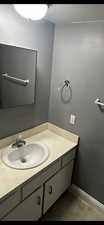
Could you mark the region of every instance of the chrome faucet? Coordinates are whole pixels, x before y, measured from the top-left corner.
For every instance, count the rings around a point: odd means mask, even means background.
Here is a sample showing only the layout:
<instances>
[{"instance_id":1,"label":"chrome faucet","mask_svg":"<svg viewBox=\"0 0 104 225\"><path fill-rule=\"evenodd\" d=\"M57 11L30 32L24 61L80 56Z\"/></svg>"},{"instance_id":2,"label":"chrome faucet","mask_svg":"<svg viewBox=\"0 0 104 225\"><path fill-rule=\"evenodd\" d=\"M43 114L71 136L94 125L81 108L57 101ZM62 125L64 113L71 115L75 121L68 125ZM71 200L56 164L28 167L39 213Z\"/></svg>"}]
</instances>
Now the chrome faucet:
<instances>
[{"instance_id":1,"label":"chrome faucet","mask_svg":"<svg viewBox=\"0 0 104 225\"><path fill-rule=\"evenodd\" d=\"M17 147L17 148L21 147L26 144L26 141L21 139L21 135L20 134L18 138L16 138L16 142L12 144L12 147Z\"/></svg>"}]
</instances>

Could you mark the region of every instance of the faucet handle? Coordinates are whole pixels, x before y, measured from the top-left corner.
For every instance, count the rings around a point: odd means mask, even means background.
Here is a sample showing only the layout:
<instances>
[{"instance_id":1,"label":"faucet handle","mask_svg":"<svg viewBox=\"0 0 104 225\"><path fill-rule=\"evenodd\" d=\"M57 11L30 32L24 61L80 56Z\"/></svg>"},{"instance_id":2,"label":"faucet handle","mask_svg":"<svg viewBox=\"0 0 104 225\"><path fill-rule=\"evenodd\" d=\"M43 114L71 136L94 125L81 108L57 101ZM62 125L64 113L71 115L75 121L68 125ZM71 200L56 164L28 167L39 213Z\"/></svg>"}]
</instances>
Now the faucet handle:
<instances>
[{"instance_id":1,"label":"faucet handle","mask_svg":"<svg viewBox=\"0 0 104 225\"><path fill-rule=\"evenodd\" d=\"M19 134L16 139L15 143L12 144L12 147L20 147L25 144L26 144L26 141L24 140L22 140L22 136L23 135Z\"/></svg>"},{"instance_id":2,"label":"faucet handle","mask_svg":"<svg viewBox=\"0 0 104 225\"><path fill-rule=\"evenodd\" d=\"M20 133L18 136L17 134L16 142L17 142L22 140L22 135Z\"/></svg>"},{"instance_id":3,"label":"faucet handle","mask_svg":"<svg viewBox=\"0 0 104 225\"><path fill-rule=\"evenodd\" d=\"M18 137L18 139L22 139L22 134L19 134Z\"/></svg>"},{"instance_id":4,"label":"faucet handle","mask_svg":"<svg viewBox=\"0 0 104 225\"><path fill-rule=\"evenodd\" d=\"M23 139L22 138L22 134L19 134L17 140L17 142L22 142L20 143L25 144L27 142Z\"/></svg>"},{"instance_id":5,"label":"faucet handle","mask_svg":"<svg viewBox=\"0 0 104 225\"><path fill-rule=\"evenodd\" d=\"M22 135L20 134L18 135L17 135L16 139L16 143L17 143L22 140Z\"/></svg>"}]
</instances>

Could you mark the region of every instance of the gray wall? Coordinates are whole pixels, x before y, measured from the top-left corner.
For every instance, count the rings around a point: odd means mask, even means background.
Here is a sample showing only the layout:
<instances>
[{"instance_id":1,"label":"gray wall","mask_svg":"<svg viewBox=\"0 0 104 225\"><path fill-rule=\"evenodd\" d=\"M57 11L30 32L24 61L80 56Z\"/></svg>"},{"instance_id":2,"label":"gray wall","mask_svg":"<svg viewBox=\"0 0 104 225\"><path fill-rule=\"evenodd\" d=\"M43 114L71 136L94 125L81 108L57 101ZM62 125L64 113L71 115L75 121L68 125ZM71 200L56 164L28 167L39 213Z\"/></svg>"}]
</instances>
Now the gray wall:
<instances>
[{"instance_id":1,"label":"gray wall","mask_svg":"<svg viewBox=\"0 0 104 225\"><path fill-rule=\"evenodd\" d=\"M37 90L36 105L34 106L15 108L17 109L0 110L0 138L13 134L28 128L32 127L48 120L48 109L49 97L50 81L51 69L52 55L52 51L54 32L54 25L51 23L44 21L45 20L34 22L30 21L26 21L25 19L21 17L13 10L12 5L0 5L0 43L8 44L17 46L22 47L35 49L38 51L37 70L37 83L36 92Z\"/></svg>"},{"instance_id":2,"label":"gray wall","mask_svg":"<svg viewBox=\"0 0 104 225\"><path fill-rule=\"evenodd\" d=\"M80 137L80 145L77 162L75 170L73 182L98 200L104 203L104 112L99 109L94 103L94 100L99 96L103 102L104 100L104 23L90 23L88 24L74 24L66 27L56 26L55 33L55 37L53 59L52 77L51 84L50 109L49 107L49 121L52 122L61 127L71 131L79 135ZM70 79L72 86L72 93L73 91L72 101L68 104L63 104L60 99L60 96L58 92L58 88L65 78ZM69 123L69 117L71 113L76 114L76 123L74 126Z\"/></svg>"}]
</instances>

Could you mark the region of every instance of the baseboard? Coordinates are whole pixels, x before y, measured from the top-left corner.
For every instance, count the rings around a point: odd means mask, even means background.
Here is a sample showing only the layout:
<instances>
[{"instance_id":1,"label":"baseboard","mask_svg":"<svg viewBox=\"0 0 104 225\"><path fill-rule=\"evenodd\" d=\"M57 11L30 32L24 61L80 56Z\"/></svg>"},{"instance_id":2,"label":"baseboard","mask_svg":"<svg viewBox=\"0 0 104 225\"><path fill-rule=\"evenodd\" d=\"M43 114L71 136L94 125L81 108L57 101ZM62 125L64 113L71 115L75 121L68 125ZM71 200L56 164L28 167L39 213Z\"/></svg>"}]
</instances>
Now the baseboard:
<instances>
[{"instance_id":1,"label":"baseboard","mask_svg":"<svg viewBox=\"0 0 104 225\"><path fill-rule=\"evenodd\" d=\"M104 214L104 205L91 196L76 185L74 184L73 183L69 189L70 192L74 195L78 197L83 201L95 208L101 212L103 212Z\"/></svg>"}]
</instances>

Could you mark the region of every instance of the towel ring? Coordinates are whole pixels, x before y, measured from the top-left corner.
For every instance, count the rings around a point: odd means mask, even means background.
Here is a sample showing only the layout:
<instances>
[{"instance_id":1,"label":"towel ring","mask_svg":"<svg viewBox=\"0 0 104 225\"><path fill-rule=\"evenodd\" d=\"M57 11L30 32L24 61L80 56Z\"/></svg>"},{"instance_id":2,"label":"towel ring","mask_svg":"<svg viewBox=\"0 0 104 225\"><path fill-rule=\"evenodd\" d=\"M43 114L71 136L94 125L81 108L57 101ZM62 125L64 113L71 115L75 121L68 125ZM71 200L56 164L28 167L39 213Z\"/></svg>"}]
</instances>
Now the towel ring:
<instances>
[{"instance_id":1,"label":"towel ring","mask_svg":"<svg viewBox=\"0 0 104 225\"><path fill-rule=\"evenodd\" d=\"M64 83L64 85L60 88L59 89L61 93L61 98L62 102L66 104L67 103L69 103L72 98L72 91L71 84L69 80L65 80ZM65 99L65 97L63 93L66 87L67 89L68 87L70 94L68 99Z\"/></svg>"}]
</instances>

